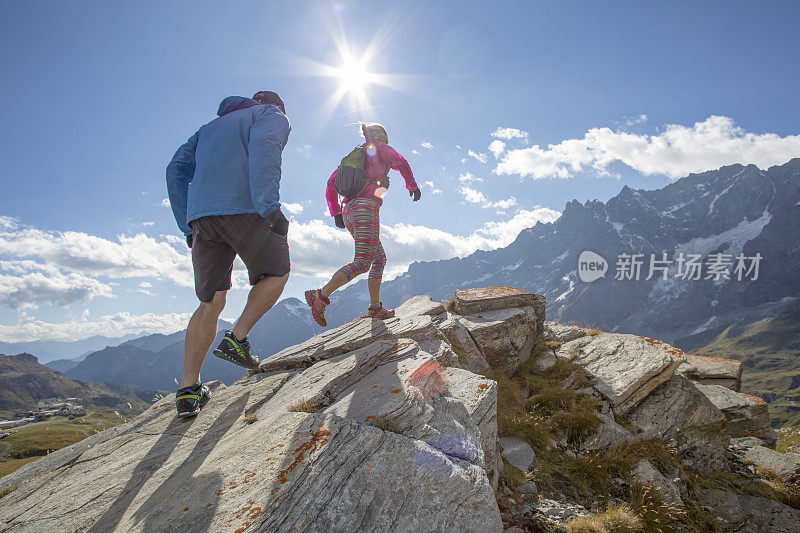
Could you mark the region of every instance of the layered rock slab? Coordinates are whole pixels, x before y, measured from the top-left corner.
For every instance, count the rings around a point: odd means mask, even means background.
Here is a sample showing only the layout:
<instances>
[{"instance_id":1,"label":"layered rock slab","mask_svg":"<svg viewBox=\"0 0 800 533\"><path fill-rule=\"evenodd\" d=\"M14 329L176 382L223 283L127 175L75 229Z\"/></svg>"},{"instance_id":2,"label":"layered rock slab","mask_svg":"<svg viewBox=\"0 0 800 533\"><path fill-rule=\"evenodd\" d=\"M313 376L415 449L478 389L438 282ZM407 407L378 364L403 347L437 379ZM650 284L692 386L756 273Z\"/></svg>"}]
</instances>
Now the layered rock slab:
<instances>
[{"instance_id":1,"label":"layered rock slab","mask_svg":"<svg viewBox=\"0 0 800 533\"><path fill-rule=\"evenodd\" d=\"M624 415L653 391L671 377L679 364L683 361L682 352L664 343L628 334L600 333L596 335L580 337L561 345L556 352L556 357L581 365L596 381L595 388L610 403L616 415Z\"/></svg>"},{"instance_id":2,"label":"layered rock slab","mask_svg":"<svg viewBox=\"0 0 800 533\"><path fill-rule=\"evenodd\" d=\"M697 383L697 387L725 416L728 422L728 429L731 437L755 437L761 440L766 446L774 448L777 438L776 432L771 428L768 407L765 401L755 396L739 393L722 386Z\"/></svg>"},{"instance_id":3,"label":"layered rock slab","mask_svg":"<svg viewBox=\"0 0 800 533\"><path fill-rule=\"evenodd\" d=\"M183 531L191 529L222 531L288 531L301 527L305 531L357 530L374 531L501 531L502 525L492 489L482 464L482 454L462 444L481 439L467 405L491 403L493 383L456 368L460 376L450 376L411 340L374 342L357 353L324 361L304 371L259 374L217 392L195 420L176 420L171 398L158 403L145 414L147 422L108 439L76 457L69 464L23 481L19 489L3 498L2 523L6 531ZM370 404L378 409L393 407L406 432L429 441L374 427L360 418ZM356 394L366 400L373 385L388 387L396 379L400 392L385 391L375 401L354 401ZM297 399L314 399L325 405L317 412L289 411ZM59 492L56 506L50 504L47 494ZM461 389L462 402L447 391ZM250 413L251 424L246 423L243 414Z\"/></svg>"},{"instance_id":4,"label":"layered rock slab","mask_svg":"<svg viewBox=\"0 0 800 533\"><path fill-rule=\"evenodd\" d=\"M533 307L544 322L545 298L541 295L535 294L516 288L504 286L494 286L482 288L462 289L455 291L454 308L457 313L464 315L478 314L489 311L517 307Z\"/></svg>"},{"instance_id":5,"label":"layered rock slab","mask_svg":"<svg viewBox=\"0 0 800 533\"><path fill-rule=\"evenodd\" d=\"M677 371L688 378L701 383L709 385L718 385L738 392L741 384L741 379L743 367L740 361L716 357L702 356L686 354L686 361L678 367Z\"/></svg>"},{"instance_id":6,"label":"layered rock slab","mask_svg":"<svg viewBox=\"0 0 800 533\"><path fill-rule=\"evenodd\" d=\"M778 502L765 498L738 494L716 489L699 490L698 503L716 516L723 531L729 531L753 533L797 533L800 529L800 511Z\"/></svg>"},{"instance_id":7,"label":"layered rock slab","mask_svg":"<svg viewBox=\"0 0 800 533\"><path fill-rule=\"evenodd\" d=\"M655 389L626 415L631 424L642 432L642 436L646 438L658 437L675 448L682 461L689 466L699 470L706 471L728 468L724 455L730 439L727 430L727 421L721 411L715 407L707 397L699 391L693 382L680 375L676 374Z\"/></svg>"},{"instance_id":8,"label":"layered rock slab","mask_svg":"<svg viewBox=\"0 0 800 533\"><path fill-rule=\"evenodd\" d=\"M513 308L496 309L465 316L458 317L458 322L467 330L489 366L510 376L529 358L534 347L542 341L542 321L532 306L531 307Z\"/></svg>"},{"instance_id":9,"label":"layered rock slab","mask_svg":"<svg viewBox=\"0 0 800 533\"><path fill-rule=\"evenodd\" d=\"M289 347L262 361L259 366L259 372L302 368L306 368L319 361L362 348L378 340L404 337L424 341L442 337L434 326L432 317L424 314L381 320L364 317L357 319L337 328L331 329L313 337L302 343Z\"/></svg>"}]
</instances>

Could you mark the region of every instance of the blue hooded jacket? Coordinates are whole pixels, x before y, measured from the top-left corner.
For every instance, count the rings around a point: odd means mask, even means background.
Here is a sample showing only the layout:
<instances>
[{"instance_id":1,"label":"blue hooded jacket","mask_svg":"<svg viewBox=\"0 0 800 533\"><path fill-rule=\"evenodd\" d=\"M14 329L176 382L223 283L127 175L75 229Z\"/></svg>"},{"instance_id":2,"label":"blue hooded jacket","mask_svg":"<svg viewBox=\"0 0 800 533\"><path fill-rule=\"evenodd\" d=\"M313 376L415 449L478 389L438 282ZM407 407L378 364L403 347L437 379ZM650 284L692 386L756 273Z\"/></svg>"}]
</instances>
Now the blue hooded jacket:
<instances>
[{"instance_id":1,"label":"blue hooded jacket","mask_svg":"<svg viewBox=\"0 0 800 533\"><path fill-rule=\"evenodd\" d=\"M291 129L287 117L274 105L264 105L245 97L231 96L222 100L217 113L219 117L200 128L174 155L166 170L166 180L170 203L179 228L187 235L192 234L189 222L204 216L255 213L265 217L279 208L279 187L281 175L281 155Z\"/></svg>"}]
</instances>

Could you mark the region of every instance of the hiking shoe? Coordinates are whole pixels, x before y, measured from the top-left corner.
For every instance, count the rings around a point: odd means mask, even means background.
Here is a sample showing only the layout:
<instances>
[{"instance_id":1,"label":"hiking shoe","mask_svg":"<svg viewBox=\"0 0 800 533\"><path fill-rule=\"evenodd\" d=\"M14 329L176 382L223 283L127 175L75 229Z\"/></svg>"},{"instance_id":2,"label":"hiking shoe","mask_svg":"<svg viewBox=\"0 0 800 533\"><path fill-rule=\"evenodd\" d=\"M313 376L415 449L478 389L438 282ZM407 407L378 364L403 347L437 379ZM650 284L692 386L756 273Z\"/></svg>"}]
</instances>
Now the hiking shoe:
<instances>
[{"instance_id":1,"label":"hiking shoe","mask_svg":"<svg viewBox=\"0 0 800 533\"><path fill-rule=\"evenodd\" d=\"M248 369L256 369L259 364L259 359L255 356L251 354L249 342L247 339L241 340L236 339L232 331L228 330L217 348L214 349L213 354L218 357Z\"/></svg>"},{"instance_id":2,"label":"hiking shoe","mask_svg":"<svg viewBox=\"0 0 800 533\"><path fill-rule=\"evenodd\" d=\"M394 310L386 310L380 302L377 307L370 306L368 310L367 317L380 319L382 320L392 318L395 316Z\"/></svg>"},{"instance_id":3,"label":"hiking shoe","mask_svg":"<svg viewBox=\"0 0 800 533\"><path fill-rule=\"evenodd\" d=\"M176 399L177 417L182 418L196 416L202 408L210 399L210 392L208 386L204 384L199 384L192 386L179 389L176 393Z\"/></svg>"},{"instance_id":4,"label":"hiking shoe","mask_svg":"<svg viewBox=\"0 0 800 533\"><path fill-rule=\"evenodd\" d=\"M326 327L327 323L324 314L325 307L330 304L330 300L322 294L320 289L310 290L305 291L305 298L308 305L310 306L314 320L322 327Z\"/></svg>"}]
</instances>

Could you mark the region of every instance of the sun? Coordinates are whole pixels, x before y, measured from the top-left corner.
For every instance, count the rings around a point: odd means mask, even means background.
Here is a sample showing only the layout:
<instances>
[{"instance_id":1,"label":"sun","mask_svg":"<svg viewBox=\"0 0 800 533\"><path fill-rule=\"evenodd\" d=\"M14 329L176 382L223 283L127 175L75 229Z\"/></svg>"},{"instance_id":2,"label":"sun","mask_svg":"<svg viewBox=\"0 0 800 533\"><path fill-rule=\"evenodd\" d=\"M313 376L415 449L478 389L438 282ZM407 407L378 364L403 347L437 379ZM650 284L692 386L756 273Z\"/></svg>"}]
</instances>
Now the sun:
<instances>
[{"instance_id":1,"label":"sun","mask_svg":"<svg viewBox=\"0 0 800 533\"><path fill-rule=\"evenodd\" d=\"M347 58L339 69L338 75L344 88L348 91L360 92L365 90L366 86L370 83L371 74L367 70L362 60L355 61L351 58Z\"/></svg>"}]
</instances>

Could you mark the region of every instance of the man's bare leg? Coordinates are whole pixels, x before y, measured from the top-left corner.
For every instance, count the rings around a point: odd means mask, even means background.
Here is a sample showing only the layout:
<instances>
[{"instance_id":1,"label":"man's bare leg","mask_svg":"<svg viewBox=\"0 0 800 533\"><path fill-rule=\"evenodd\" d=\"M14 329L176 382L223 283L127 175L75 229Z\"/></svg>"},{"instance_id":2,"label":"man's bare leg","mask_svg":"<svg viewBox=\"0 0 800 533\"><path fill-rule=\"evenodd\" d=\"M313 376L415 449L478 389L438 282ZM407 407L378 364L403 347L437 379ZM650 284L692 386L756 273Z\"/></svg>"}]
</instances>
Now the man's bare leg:
<instances>
[{"instance_id":1,"label":"man's bare leg","mask_svg":"<svg viewBox=\"0 0 800 533\"><path fill-rule=\"evenodd\" d=\"M218 319L225 305L227 291L217 291L211 302L202 302L189 321L185 337L185 349L183 371L181 382L179 388L191 386L200 383L200 371L205 357L216 335Z\"/></svg>"},{"instance_id":2,"label":"man's bare leg","mask_svg":"<svg viewBox=\"0 0 800 533\"><path fill-rule=\"evenodd\" d=\"M243 341L247 336L252 328L258 321L275 303L282 293L290 274L284 276L279 277L273 276L267 276L258 281L251 289L244 309L240 317L237 321L233 329L233 333L236 338Z\"/></svg>"}]
</instances>

